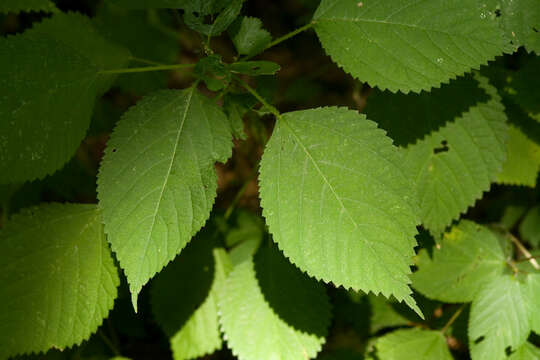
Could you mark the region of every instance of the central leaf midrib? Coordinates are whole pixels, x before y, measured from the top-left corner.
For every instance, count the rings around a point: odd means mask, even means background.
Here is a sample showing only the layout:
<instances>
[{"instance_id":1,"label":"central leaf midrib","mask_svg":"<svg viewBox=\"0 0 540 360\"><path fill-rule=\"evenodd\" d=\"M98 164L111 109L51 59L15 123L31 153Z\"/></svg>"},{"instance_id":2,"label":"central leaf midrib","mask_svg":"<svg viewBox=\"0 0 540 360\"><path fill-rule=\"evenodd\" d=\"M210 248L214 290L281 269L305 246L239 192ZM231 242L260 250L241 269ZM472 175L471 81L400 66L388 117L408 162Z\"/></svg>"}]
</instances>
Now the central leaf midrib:
<instances>
[{"instance_id":1,"label":"central leaf midrib","mask_svg":"<svg viewBox=\"0 0 540 360\"><path fill-rule=\"evenodd\" d=\"M145 259L148 248L152 235L156 220L157 215L163 195L166 186L171 173L173 164L175 160L177 153L177 149L180 138L188 112L190 108L191 102L195 89L195 87L192 87L187 99L184 112L182 118L180 125L178 129L176 138L170 163L166 173L164 181L162 186L160 192L152 218L152 221L145 244L143 254ZM143 268L142 264L140 264L137 279L139 279Z\"/></svg>"}]
</instances>

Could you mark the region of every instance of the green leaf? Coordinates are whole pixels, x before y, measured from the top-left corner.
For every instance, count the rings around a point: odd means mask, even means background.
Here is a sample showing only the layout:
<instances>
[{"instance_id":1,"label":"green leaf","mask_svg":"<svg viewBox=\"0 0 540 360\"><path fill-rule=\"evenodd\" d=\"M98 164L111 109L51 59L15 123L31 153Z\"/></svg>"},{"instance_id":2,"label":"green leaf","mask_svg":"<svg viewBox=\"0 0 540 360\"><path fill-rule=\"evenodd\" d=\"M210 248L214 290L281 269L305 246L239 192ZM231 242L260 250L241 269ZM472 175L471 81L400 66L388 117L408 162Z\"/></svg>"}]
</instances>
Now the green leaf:
<instances>
[{"instance_id":1,"label":"green leaf","mask_svg":"<svg viewBox=\"0 0 540 360\"><path fill-rule=\"evenodd\" d=\"M393 294L399 301L403 301L420 313L411 296L408 274L414 253L417 209L410 179L403 169L403 159L388 137L364 116L344 108L320 108L289 113L280 116L262 159L260 171L260 190L263 213L274 239L290 260L310 275L328 282L366 292L382 293L386 298Z\"/></svg>"},{"instance_id":2,"label":"green leaf","mask_svg":"<svg viewBox=\"0 0 540 360\"><path fill-rule=\"evenodd\" d=\"M519 233L522 239L528 242L535 247L540 247L540 206L535 206L529 210L522 221L519 226Z\"/></svg>"},{"instance_id":3,"label":"green leaf","mask_svg":"<svg viewBox=\"0 0 540 360\"><path fill-rule=\"evenodd\" d=\"M218 324L218 315L217 300L222 293L226 278L231 266L227 255L223 249L219 248L217 243L213 238L215 233L211 230L205 230L193 240L179 256L157 276L152 287L152 309L158 323L164 330L170 339L173 356L174 360L185 360L200 357L213 352L223 346Z\"/></svg>"},{"instance_id":4,"label":"green leaf","mask_svg":"<svg viewBox=\"0 0 540 360\"><path fill-rule=\"evenodd\" d=\"M241 20L234 24L230 31L231 35L231 39L239 55L253 56L262 52L267 45L271 42L272 38L270 33L262 27L263 25L260 19L251 17L243 17Z\"/></svg>"},{"instance_id":5,"label":"green leaf","mask_svg":"<svg viewBox=\"0 0 540 360\"><path fill-rule=\"evenodd\" d=\"M523 345L513 353L511 355L508 359L509 360L536 360L540 359L540 348L534 345L529 342L527 342Z\"/></svg>"},{"instance_id":6,"label":"green leaf","mask_svg":"<svg viewBox=\"0 0 540 360\"><path fill-rule=\"evenodd\" d=\"M230 2L216 18L212 24L205 24L204 13L191 8L184 13L184 21L190 28L203 34L209 37L219 35L229 27L239 15L242 9L243 4L245 0L231 0Z\"/></svg>"},{"instance_id":7,"label":"green leaf","mask_svg":"<svg viewBox=\"0 0 540 360\"><path fill-rule=\"evenodd\" d=\"M0 259L0 301L2 305L0 312L0 358L31 352L43 352L51 348L63 349L80 343L95 332L112 307L117 294L119 278L104 235L100 214L95 205L61 204L51 204L27 209L12 218L0 232L0 242L2 246L2 255Z\"/></svg>"},{"instance_id":8,"label":"green leaf","mask_svg":"<svg viewBox=\"0 0 540 360\"><path fill-rule=\"evenodd\" d=\"M425 330L417 328L411 329L403 329L392 332L378 339L376 343L377 353L378 359L383 360L452 360L453 358L450 353L444 335L439 331Z\"/></svg>"},{"instance_id":9,"label":"green leaf","mask_svg":"<svg viewBox=\"0 0 540 360\"><path fill-rule=\"evenodd\" d=\"M54 3L49 0L3 0L0 6L0 13L6 13L11 12L18 13L23 11L27 12L32 11L55 12L58 11Z\"/></svg>"},{"instance_id":10,"label":"green leaf","mask_svg":"<svg viewBox=\"0 0 540 360\"><path fill-rule=\"evenodd\" d=\"M495 181L500 172L506 156L506 141L508 129L503 106L494 88L490 86L484 78L478 77L481 86L492 97L489 101L477 104L459 117L420 141L403 149L405 168L416 180L415 186L418 200L421 208L420 215L423 224L433 235L438 235L455 219L477 200L484 191L489 190L491 182Z\"/></svg>"},{"instance_id":11,"label":"green leaf","mask_svg":"<svg viewBox=\"0 0 540 360\"><path fill-rule=\"evenodd\" d=\"M273 75L277 73L281 69L280 65L273 62L267 61L246 61L242 62L238 62L230 64L229 67L230 71L238 73L252 76L265 75Z\"/></svg>"},{"instance_id":12,"label":"green leaf","mask_svg":"<svg viewBox=\"0 0 540 360\"><path fill-rule=\"evenodd\" d=\"M216 161L223 162L231 156L232 139L226 117L215 103L201 94L194 87L184 90L167 90L158 92L145 98L123 116L109 140L98 178L98 195L103 214L106 233L129 282L135 309L138 294L144 284L178 254L208 219L216 194L217 181L214 165Z\"/></svg>"},{"instance_id":13,"label":"green leaf","mask_svg":"<svg viewBox=\"0 0 540 360\"><path fill-rule=\"evenodd\" d=\"M220 319L222 331L229 347L238 358L245 360L269 360L278 359L303 360L314 357L320 350L330 322L330 308L324 287L313 279L307 277L285 259L276 248L267 246L260 249L255 258L240 262L230 274L226 282L223 296L219 298Z\"/></svg>"},{"instance_id":14,"label":"green leaf","mask_svg":"<svg viewBox=\"0 0 540 360\"><path fill-rule=\"evenodd\" d=\"M449 232L444 234L443 239L433 250L433 255L431 260L426 250L422 250L419 255L416 264L419 270L412 275L413 287L428 298L450 303L459 302L469 302L473 300L482 286L500 275L506 267L506 256L499 242L498 236L485 227L463 219L458 225L452 228Z\"/></svg>"},{"instance_id":15,"label":"green leaf","mask_svg":"<svg viewBox=\"0 0 540 360\"><path fill-rule=\"evenodd\" d=\"M535 332L536 334L540 334L540 272L536 271L529 274L526 279L529 292L528 295L528 303L530 318L530 322L531 330Z\"/></svg>"},{"instance_id":16,"label":"green leaf","mask_svg":"<svg viewBox=\"0 0 540 360\"><path fill-rule=\"evenodd\" d=\"M146 11L127 10L116 6L101 6L98 10L94 23L98 30L107 38L128 48L135 58L131 60L130 66L136 67L147 66L149 61L155 65L164 64L172 64L178 61L179 46L177 40L162 31L152 22L154 18ZM140 95L155 90L167 88L170 71L155 71L154 72L128 73L120 75L115 83L120 89ZM162 20L159 12L156 16L158 20ZM145 61L138 60L139 58Z\"/></svg>"},{"instance_id":17,"label":"green leaf","mask_svg":"<svg viewBox=\"0 0 540 360\"><path fill-rule=\"evenodd\" d=\"M209 90L214 91L218 91L227 87L231 80L231 75L227 66L222 60L222 57L218 55L210 55L199 60L195 67L194 72L197 77L201 80L204 81Z\"/></svg>"},{"instance_id":18,"label":"green leaf","mask_svg":"<svg viewBox=\"0 0 540 360\"><path fill-rule=\"evenodd\" d=\"M502 216L498 223L506 230L509 231L513 229L518 223L527 211L526 207L522 205L510 205L505 208Z\"/></svg>"},{"instance_id":19,"label":"green leaf","mask_svg":"<svg viewBox=\"0 0 540 360\"><path fill-rule=\"evenodd\" d=\"M535 52L540 56L540 7L536 0L500 0L501 9L502 23L507 37L511 40L515 47L524 46L530 52Z\"/></svg>"},{"instance_id":20,"label":"green leaf","mask_svg":"<svg viewBox=\"0 0 540 360\"><path fill-rule=\"evenodd\" d=\"M359 79L379 88L406 92L413 91L428 90L474 69L501 54L506 45L494 14L480 8L477 0L432 0L428 1L402 0L387 2L372 0L323 0L314 16L315 29L326 51L343 69Z\"/></svg>"},{"instance_id":21,"label":"green leaf","mask_svg":"<svg viewBox=\"0 0 540 360\"><path fill-rule=\"evenodd\" d=\"M480 290L472 304L469 323L469 344L472 360L493 360L506 359L506 348L516 349L523 345L526 341L530 331L530 326L528 306L528 290L515 278L509 275L505 275L493 279Z\"/></svg>"},{"instance_id":22,"label":"green leaf","mask_svg":"<svg viewBox=\"0 0 540 360\"><path fill-rule=\"evenodd\" d=\"M0 183L19 182L41 178L61 168L75 152L84 136L89 125L96 95L100 95L112 81L112 75L101 75L99 72L110 67L117 67L126 61L129 54L123 49L108 43L95 32L86 17L74 14L56 14L51 19L47 19L22 35L13 36L0 39L0 85L4 95L0 97L0 116L3 120L0 124ZM64 25L71 30L65 31Z\"/></svg>"},{"instance_id":23,"label":"green leaf","mask_svg":"<svg viewBox=\"0 0 540 360\"><path fill-rule=\"evenodd\" d=\"M527 186L531 187L535 187L538 173L540 169L540 145L530 139L520 130L513 126L509 126L509 132L507 144L507 158L503 166L502 170L497 177L497 182L502 184Z\"/></svg>"}]
</instances>

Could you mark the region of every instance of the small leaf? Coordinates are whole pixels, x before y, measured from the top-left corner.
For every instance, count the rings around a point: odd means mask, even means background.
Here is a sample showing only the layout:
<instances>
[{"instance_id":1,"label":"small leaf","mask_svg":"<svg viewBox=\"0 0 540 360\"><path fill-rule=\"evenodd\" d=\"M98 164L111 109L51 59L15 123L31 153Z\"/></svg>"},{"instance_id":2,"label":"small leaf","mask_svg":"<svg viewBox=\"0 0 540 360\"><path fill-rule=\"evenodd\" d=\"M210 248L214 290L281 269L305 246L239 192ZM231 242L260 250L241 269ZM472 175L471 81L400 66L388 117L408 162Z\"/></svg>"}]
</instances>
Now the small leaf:
<instances>
[{"instance_id":1,"label":"small leaf","mask_svg":"<svg viewBox=\"0 0 540 360\"><path fill-rule=\"evenodd\" d=\"M211 228L201 232L165 270L156 277L152 287L152 308L157 321L162 327L169 337L171 342L171 348L174 360L185 360L200 357L213 352L222 346L221 336L218 324L218 316L217 299L222 293L226 278L231 266L227 255L214 239L214 232Z\"/></svg>"},{"instance_id":2,"label":"small leaf","mask_svg":"<svg viewBox=\"0 0 540 360\"><path fill-rule=\"evenodd\" d=\"M230 31L232 41L238 52L241 55L253 56L263 51L266 46L271 42L272 38L270 33L264 29L260 19L251 17L244 17L236 23Z\"/></svg>"},{"instance_id":3,"label":"small leaf","mask_svg":"<svg viewBox=\"0 0 540 360\"><path fill-rule=\"evenodd\" d=\"M512 42L516 48L524 45L529 52L536 52L537 55L540 55L540 9L536 0L500 0L503 27L507 36Z\"/></svg>"},{"instance_id":4,"label":"small leaf","mask_svg":"<svg viewBox=\"0 0 540 360\"><path fill-rule=\"evenodd\" d=\"M227 278L223 296L219 298L220 321L228 346L237 357L244 360L269 360L278 359L303 360L315 357L320 350L330 322L330 308L324 287L312 279L307 277L285 259L276 247L264 247L259 250L254 260L249 260L239 263Z\"/></svg>"},{"instance_id":5,"label":"small leaf","mask_svg":"<svg viewBox=\"0 0 540 360\"><path fill-rule=\"evenodd\" d=\"M260 190L263 213L274 239L290 260L308 274L324 281L366 292L381 293L387 297L393 295L400 301L404 301L419 313L411 294L408 275L414 253L417 209L410 178L403 170L403 159L390 140L375 124L356 112L341 108L321 108L289 113L280 116L262 159L260 171Z\"/></svg>"},{"instance_id":6,"label":"small leaf","mask_svg":"<svg viewBox=\"0 0 540 360\"><path fill-rule=\"evenodd\" d=\"M497 177L497 182L502 184L527 186L531 187L535 187L538 174L540 167L540 145L530 139L520 130L513 126L509 126L509 135L507 143L507 158L503 166L502 170Z\"/></svg>"},{"instance_id":7,"label":"small leaf","mask_svg":"<svg viewBox=\"0 0 540 360\"><path fill-rule=\"evenodd\" d=\"M407 329L397 330L386 335L378 339L376 343L377 353L378 359L383 360L452 360L453 358L448 348L444 335L439 331L425 330L417 328Z\"/></svg>"},{"instance_id":8,"label":"small leaf","mask_svg":"<svg viewBox=\"0 0 540 360\"><path fill-rule=\"evenodd\" d=\"M0 13L14 12L14 13L34 11L52 12L56 12L58 11L54 3L49 0L3 0L0 6Z\"/></svg>"},{"instance_id":9,"label":"small leaf","mask_svg":"<svg viewBox=\"0 0 540 360\"><path fill-rule=\"evenodd\" d=\"M206 24L204 21L204 13L196 10L195 8L191 8L184 13L184 20L187 26L196 31L207 36L215 36L219 35L229 27L239 15L245 0L231 0L230 2L216 18L212 24Z\"/></svg>"},{"instance_id":10,"label":"small leaf","mask_svg":"<svg viewBox=\"0 0 540 360\"><path fill-rule=\"evenodd\" d=\"M374 86L394 92L400 90L404 92L428 90L476 68L502 53L507 46L494 15L484 8L480 8L477 0L432 0L428 1L400 0L385 2L374 0L323 0L314 16L315 29L323 46L332 59L355 77Z\"/></svg>"},{"instance_id":11,"label":"small leaf","mask_svg":"<svg viewBox=\"0 0 540 360\"><path fill-rule=\"evenodd\" d=\"M273 62L267 61L247 61L241 62L233 63L229 65L230 70L233 72L244 74L252 76L265 75L273 75L277 73L281 69L280 65Z\"/></svg>"},{"instance_id":12,"label":"small leaf","mask_svg":"<svg viewBox=\"0 0 540 360\"><path fill-rule=\"evenodd\" d=\"M208 219L216 194L217 181L214 165L216 161L223 162L231 155L232 141L226 117L213 101L200 94L193 88L179 91L160 91L145 98L123 116L112 135L107 147L98 179L98 192L106 233L129 282L135 309L138 294L144 284L178 254Z\"/></svg>"},{"instance_id":13,"label":"small leaf","mask_svg":"<svg viewBox=\"0 0 540 360\"><path fill-rule=\"evenodd\" d=\"M469 344L472 360L499 360L506 359L506 348L517 349L525 343L530 331L528 290L515 277L505 275L493 279L480 290L472 304L469 323Z\"/></svg>"},{"instance_id":14,"label":"small leaf","mask_svg":"<svg viewBox=\"0 0 540 360\"><path fill-rule=\"evenodd\" d=\"M44 352L52 348L63 349L80 343L94 333L112 308L119 283L118 274L105 239L100 214L95 205L63 204L51 204L27 209L12 217L0 232L0 242L2 246L2 255L0 259L0 301L2 305L0 312L0 358L34 352Z\"/></svg>"},{"instance_id":15,"label":"small leaf","mask_svg":"<svg viewBox=\"0 0 540 360\"><path fill-rule=\"evenodd\" d=\"M466 220L462 220L458 225L452 228L450 232L444 234L443 239L433 250L433 259L429 258L426 250L422 250L417 261L418 271L412 275L413 287L428 298L450 303L459 302L469 302L473 300L484 284L497 277L502 273L506 266L506 259L504 251L501 247L497 235L486 228Z\"/></svg>"}]
</instances>

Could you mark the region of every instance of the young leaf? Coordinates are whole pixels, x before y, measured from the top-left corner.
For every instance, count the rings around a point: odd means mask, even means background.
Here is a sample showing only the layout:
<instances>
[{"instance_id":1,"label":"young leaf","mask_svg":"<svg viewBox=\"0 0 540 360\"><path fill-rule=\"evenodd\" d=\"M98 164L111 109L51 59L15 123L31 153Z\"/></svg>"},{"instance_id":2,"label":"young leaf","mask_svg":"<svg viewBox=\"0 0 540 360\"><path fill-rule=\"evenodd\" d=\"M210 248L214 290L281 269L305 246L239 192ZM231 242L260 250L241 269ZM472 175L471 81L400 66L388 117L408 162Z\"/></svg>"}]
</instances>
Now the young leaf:
<instances>
[{"instance_id":1,"label":"young leaf","mask_svg":"<svg viewBox=\"0 0 540 360\"><path fill-rule=\"evenodd\" d=\"M413 91L428 90L483 64L501 54L505 47L505 41L494 15L485 9L480 8L477 0L436 0L428 1L402 0L387 2L372 0L323 0L314 16L315 29L327 53L348 72L359 79L379 88L406 92Z\"/></svg>"},{"instance_id":2,"label":"young leaf","mask_svg":"<svg viewBox=\"0 0 540 360\"><path fill-rule=\"evenodd\" d=\"M462 220L458 225L452 228L450 232L446 233L439 245L433 249L433 255L431 260L426 250L421 251L417 261L418 271L412 275L413 287L427 297L445 302L469 302L473 300L481 287L500 275L506 267L506 259L504 251L501 247L497 235L488 229L467 220Z\"/></svg>"},{"instance_id":3,"label":"young leaf","mask_svg":"<svg viewBox=\"0 0 540 360\"><path fill-rule=\"evenodd\" d=\"M52 18L47 19L22 35L8 37L0 40L0 85L5 95L0 97L0 116L3 120L0 124L0 183L19 182L41 178L56 171L65 164L74 153L84 136L89 125L95 97L103 92L112 82L113 76L100 74L100 70L121 66L127 62L129 54L126 50L106 42L92 27L87 17L75 14L55 14ZM67 26L71 31L64 31Z\"/></svg>"},{"instance_id":4,"label":"young leaf","mask_svg":"<svg viewBox=\"0 0 540 360\"><path fill-rule=\"evenodd\" d=\"M503 27L507 36L516 47L523 46L530 52L535 52L540 56L540 7L536 0L500 0Z\"/></svg>"},{"instance_id":5,"label":"young leaf","mask_svg":"<svg viewBox=\"0 0 540 360\"><path fill-rule=\"evenodd\" d=\"M529 342L527 342L519 348L513 353L512 353L510 357L508 357L508 360L536 360L540 359L540 348L534 345Z\"/></svg>"},{"instance_id":6,"label":"young leaf","mask_svg":"<svg viewBox=\"0 0 540 360\"><path fill-rule=\"evenodd\" d=\"M135 309L138 294L144 284L178 254L208 219L216 194L217 181L214 166L215 161L224 162L231 154L232 138L226 117L215 103L201 94L193 87L182 91L160 91L145 98L123 116L112 135L107 147L98 179L98 192L106 233L129 282Z\"/></svg>"},{"instance_id":7,"label":"young leaf","mask_svg":"<svg viewBox=\"0 0 540 360\"><path fill-rule=\"evenodd\" d=\"M444 335L439 331L425 330L417 328L407 329L397 330L382 337L377 340L376 345L378 359L383 360L452 360L453 358L448 348Z\"/></svg>"},{"instance_id":8,"label":"young leaf","mask_svg":"<svg viewBox=\"0 0 540 360\"><path fill-rule=\"evenodd\" d=\"M251 17L243 17L242 20L234 24L233 25L230 30L232 41L238 52L241 55L253 56L259 53L271 42L272 38L270 33L264 29L260 19Z\"/></svg>"},{"instance_id":9,"label":"young leaf","mask_svg":"<svg viewBox=\"0 0 540 360\"><path fill-rule=\"evenodd\" d=\"M525 343L530 331L528 289L515 278L509 275L505 275L493 279L483 287L476 297L472 304L469 325L469 344L472 360L493 360L506 359L506 348L517 349Z\"/></svg>"},{"instance_id":10,"label":"young leaf","mask_svg":"<svg viewBox=\"0 0 540 360\"><path fill-rule=\"evenodd\" d=\"M308 274L324 281L366 292L381 293L387 297L393 295L419 312L411 295L408 276L415 245L417 208L410 178L403 170L403 160L391 141L375 124L356 112L341 108L321 108L289 113L280 116L262 159L260 171L260 190L263 213L274 239L290 260Z\"/></svg>"},{"instance_id":11,"label":"young leaf","mask_svg":"<svg viewBox=\"0 0 540 360\"><path fill-rule=\"evenodd\" d=\"M213 238L213 229L205 230L193 240L179 256L156 277L152 287L152 308L157 321L162 327L170 339L173 356L174 360L185 360L200 357L213 352L222 346L221 335L219 330L217 302L218 298L222 293L226 278L231 266L227 255L223 249L217 248L218 244Z\"/></svg>"},{"instance_id":12,"label":"young leaf","mask_svg":"<svg viewBox=\"0 0 540 360\"><path fill-rule=\"evenodd\" d=\"M535 187L538 173L540 169L540 145L530 139L520 130L513 126L509 126L509 132L507 144L507 158L503 166L502 170L497 177L497 182L503 184L528 186Z\"/></svg>"},{"instance_id":13,"label":"young leaf","mask_svg":"<svg viewBox=\"0 0 540 360\"><path fill-rule=\"evenodd\" d=\"M23 11L27 12L32 11L55 12L58 11L54 3L49 0L3 0L0 6L0 13L6 13L11 12L18 13Z\"/></svg>"},{"instance_id":14,"label":"young leaf","mask_svg":"<svg viewBox=\"0 0 540 360\"><path fill-rule=\"evenodd\" d=\"M216 18L212 24L206 24L204 21L204 13L199 12L192 8L188 10L184 13L184 21L189 27L207 36L215 36L219 35L231 25L240 13L245 0L231 0L230 2Z\"/></svg>"},{"instance_id":15,"label":"young leaf","mask_svg":"<svg viewBox=\"0 0 540 360\"><path fill-rule=\"evenodd\" d=\"M43 352L51 348L63 349L80 343L95 332L112 307L117 294L119 278L104 235L99 212L95 205L50 204L27 209L12 217L0 232L0 242L2 246L2 255L0 259L0 301L2 305L0 312L0 358L34 352Z\"/></svg>"},{"instance_id":16,"label":"young leaf","mask_svg":"<svg viewBox=\"0 0 540 360\"><path fill-rule=\"evenodd\" d=\"M223 295L219 298L220 320L225 339L234 354L244 360L268 360L279 359L302 360L313 358L320 350L330 322L330 308L324 287L313 279L307 277L285 259L276 247L263 247L252 260L250 257L236 265L226 282Z\"/></svg>"},{"instance_id":17,"label":"young leaf","mask_svg":"<svg viewBox=\"0 0 540 360\"><path fill-rule=\"evenodd\" d=\"M422 140L403 149L405 168L416 180L415 186L421 209L420 214L423 224L433 234L440 234L455 219L478 199L490 186L500 172L506 156L506 139L508 130L504 108L494 88L489 85L485 79L479 77L480 84L492 98L486 102L477 104L462 115Z\"/></svg>"},{"instance_id":18,"label":"young leaf","mask_svg":"<svg viewBox=\"0 0 540 360\"><path fill-rule=\"evenodd\" d=\"M540 206L535 206L529 210L522 221L519 226L519 233L522 239L528 242L532 245L536 247L540 247Z\"/></svg>"}]
</instances>

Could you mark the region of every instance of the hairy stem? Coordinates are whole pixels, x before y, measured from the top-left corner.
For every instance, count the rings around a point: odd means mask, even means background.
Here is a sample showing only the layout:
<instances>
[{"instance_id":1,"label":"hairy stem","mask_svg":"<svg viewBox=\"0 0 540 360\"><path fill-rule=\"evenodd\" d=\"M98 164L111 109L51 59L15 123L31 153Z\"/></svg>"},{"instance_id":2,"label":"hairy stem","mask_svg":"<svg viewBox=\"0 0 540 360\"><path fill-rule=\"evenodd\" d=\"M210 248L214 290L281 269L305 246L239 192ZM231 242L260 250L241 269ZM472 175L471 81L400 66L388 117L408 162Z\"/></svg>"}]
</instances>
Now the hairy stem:
<instances>
[{"instance_id":1,"label":"hairy stem","mask_svg":"<svg viewBox=\"0 0 540 360\"><path fill-rule=\"evenodd\" d=\"M271 105L247 83L240 78L239 77L235 77L246 90L251 94L265 107L273 114L277 117L275 118L280 118L281 116L279 110L275 107Z\"/></svg>"},{"instance_id":2,"label":"hairy stem","mask_svg":"<svg viewBox=\"0 0 540 360\"><path fill-rule=\"evenodd\" d=\"M295 36L313 27L315 23L316 22L311 22L291 32L284 35L269 43L263 50L264 51L269 49ZM244 61L250 59L256 55L251 55L240 59Z\"/></svg>"},{"instance_id":3,"label":"hairy stem","mask_svg":"<svg viewBox=\"0 0 540 360\"><path fill-rule=\"evenodd\" d=\"M172 65L164 65L152 66L132 68L117 69L107 70L100 71L99 74L113 74L134 73L146 72L157 71L162 71L171 70L184 69L193 68L196 64L174 64Z\"/></svg>"}]
</instances>

